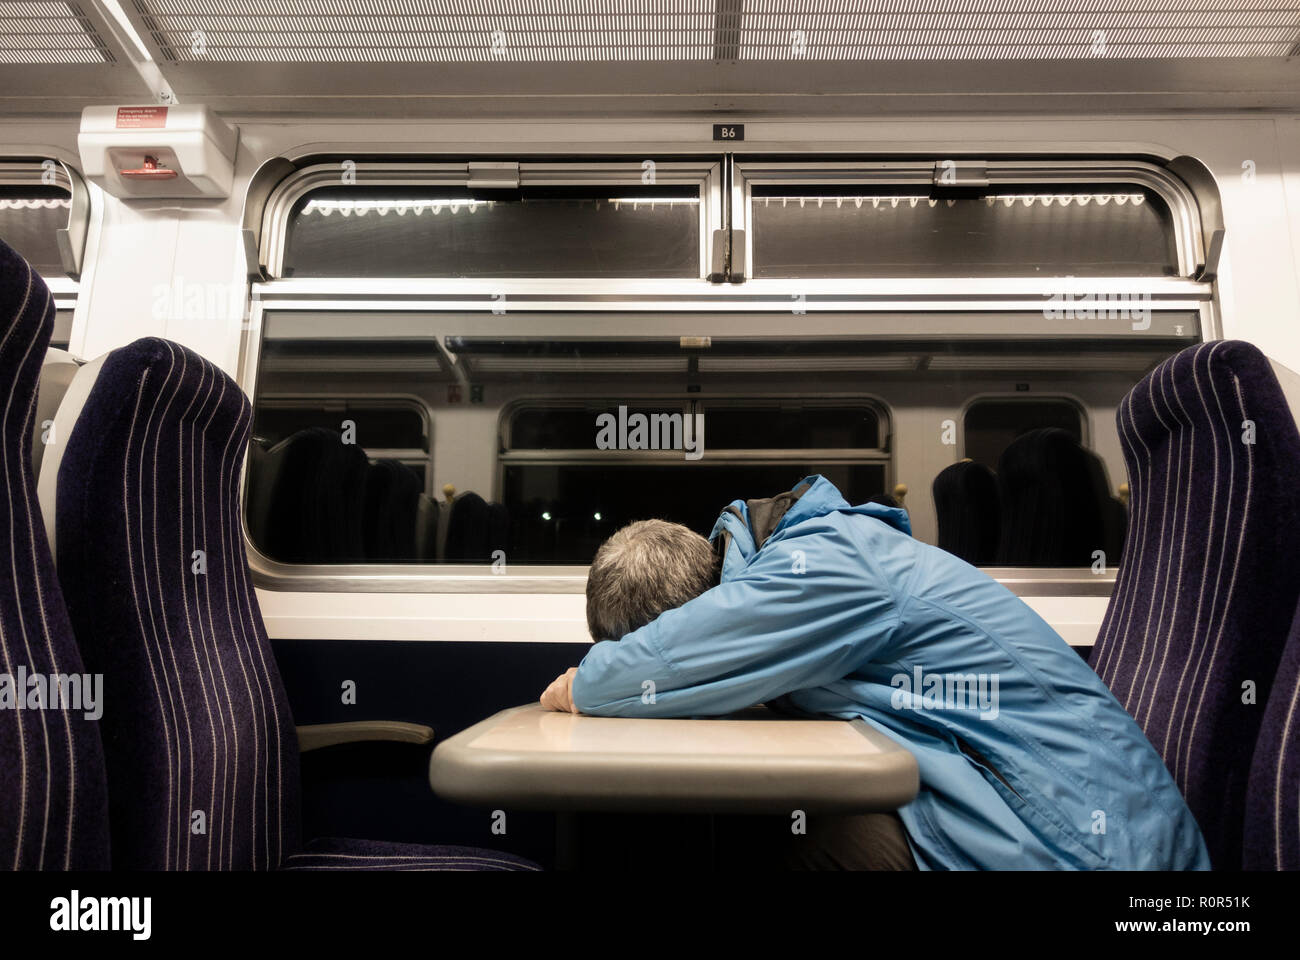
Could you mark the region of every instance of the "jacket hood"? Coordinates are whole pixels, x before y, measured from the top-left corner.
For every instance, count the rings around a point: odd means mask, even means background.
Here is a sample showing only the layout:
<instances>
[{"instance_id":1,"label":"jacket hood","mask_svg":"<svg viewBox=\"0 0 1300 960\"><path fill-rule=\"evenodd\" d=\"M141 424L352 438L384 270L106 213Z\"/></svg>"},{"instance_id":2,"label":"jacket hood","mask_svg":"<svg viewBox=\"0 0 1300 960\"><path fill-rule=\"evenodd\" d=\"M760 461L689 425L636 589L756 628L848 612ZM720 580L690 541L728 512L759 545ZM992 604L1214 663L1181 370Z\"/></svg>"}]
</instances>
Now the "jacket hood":
<instances>
[{"instance_id":1,"label":"jacket hood","mask_svg":"<svg viewBox=\"0 0 1300 960\"><path fill-rule=\"evenodd\" d=\"M874 503L850 506L836 487L822 475L812 475L804 479L791 490L772 498L734 501L723 510L710 535L715 551L722 559L722 583L738 574L773 535L805 520L839 511L864 514L883 521L903 533L911 535L910 523L905 509Z\"/></svg>"}]
</instances>

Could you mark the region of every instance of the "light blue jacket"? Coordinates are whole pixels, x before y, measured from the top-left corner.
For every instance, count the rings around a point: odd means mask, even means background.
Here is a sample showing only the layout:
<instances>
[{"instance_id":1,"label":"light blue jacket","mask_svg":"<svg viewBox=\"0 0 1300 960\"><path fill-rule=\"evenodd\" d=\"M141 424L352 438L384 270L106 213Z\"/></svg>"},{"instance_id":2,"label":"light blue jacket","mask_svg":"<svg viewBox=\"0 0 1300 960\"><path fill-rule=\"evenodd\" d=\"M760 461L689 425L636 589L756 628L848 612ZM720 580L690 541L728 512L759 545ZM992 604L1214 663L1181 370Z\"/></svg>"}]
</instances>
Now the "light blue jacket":
<instances>
[{"instance_id":1,"label":"light blue jacket","mask_svg":"<svg viewBox=\"0 0 1300 960\"><path fill-rule=\"evenodd\" d=\"M851 507L827 479L814 475L767 539L756 542L747 503L737 500L722 514L711 536L727 544L720 585L619 640L595 643L580 665L571 687L575 704L583 714L635 717L717 716L765 702L801 713L862 719L909 747L918 761L921 787L917 799L898 811L922 869L1209 869L1209 859L1200 832L1163 761L1092 669L1037 614L1005 588L954 555L912 539L905 511L876 504ZM642 697L646 680L653 681L654 698Z\"/></svg>"}]
</instances>

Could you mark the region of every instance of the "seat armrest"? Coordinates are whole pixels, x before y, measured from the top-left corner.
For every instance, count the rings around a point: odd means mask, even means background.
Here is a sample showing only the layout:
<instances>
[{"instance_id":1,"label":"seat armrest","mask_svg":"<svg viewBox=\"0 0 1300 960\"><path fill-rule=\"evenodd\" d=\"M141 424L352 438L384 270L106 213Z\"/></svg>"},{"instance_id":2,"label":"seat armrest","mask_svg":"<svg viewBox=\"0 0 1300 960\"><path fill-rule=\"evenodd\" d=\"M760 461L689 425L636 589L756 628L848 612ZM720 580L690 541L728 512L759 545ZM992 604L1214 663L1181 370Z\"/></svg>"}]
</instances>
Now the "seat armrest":
<instances>
[{"instance_id":1,"label":"seat armrest","mask_svg":"<svg viewBox=\"0 0 1300 960\"><path fill-rule=\"evenodd\" d=\"M430 726L398 721L373 720L323 724L300 725L296 727L300 752L306 752L329 746L356 742L381 741L426 744L434 740L434 731Z\"/></svg>"}]
</instances>

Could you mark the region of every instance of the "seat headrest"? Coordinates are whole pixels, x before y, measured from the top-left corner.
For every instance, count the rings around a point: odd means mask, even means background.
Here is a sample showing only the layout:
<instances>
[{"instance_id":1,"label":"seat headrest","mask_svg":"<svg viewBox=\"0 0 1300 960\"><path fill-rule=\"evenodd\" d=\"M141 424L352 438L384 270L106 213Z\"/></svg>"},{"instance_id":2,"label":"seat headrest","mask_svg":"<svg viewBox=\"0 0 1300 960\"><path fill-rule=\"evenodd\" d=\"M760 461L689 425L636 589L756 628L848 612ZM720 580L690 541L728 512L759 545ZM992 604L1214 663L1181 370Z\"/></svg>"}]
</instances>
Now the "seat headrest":
<instances>
[{"instance_id":1,"label":"seat headrest","mask_svg":"<svg viewBox=\"0 0 1300 960\"><path fill-rule=\"evenodd\" d=\"M52 335L55 310L52 295L43 280L21 256L4 242L0 240L0 386L13 402L15 398L21 405L4 407L11 413L16 412L25 420L34 404L41 365ZM22 433L24 440L31 435L24 423Z\"/></svg>"},{"instance_id":2,"label":"seat headrest","mask_svg":"<svg viewBox=\"0 0 1300 960\"><path fill-rule=\"evenodd\" d=\"M49 430L63 398L80 366L71 353L50 347L46 352L39 379L36 414L33 421L32 440L33 474L38 478L46 446L56 441L56 437Z\"/></svg>"},{"instance_id":3,"label":"seat headrest","mask_svg":"<svg viewBox=\"0 0 1300 960\"><path fill-rule=\"evenodd\" d=\"M51 551L57 564L57 549L55 533L55 521L58 475L67 443L104 365L109 355L106 354L78 368L66 388L53 419L53 424L48 443L43 444L44 451L40 464L37 485L38 498Z\"/></svg>"}]
</instances>

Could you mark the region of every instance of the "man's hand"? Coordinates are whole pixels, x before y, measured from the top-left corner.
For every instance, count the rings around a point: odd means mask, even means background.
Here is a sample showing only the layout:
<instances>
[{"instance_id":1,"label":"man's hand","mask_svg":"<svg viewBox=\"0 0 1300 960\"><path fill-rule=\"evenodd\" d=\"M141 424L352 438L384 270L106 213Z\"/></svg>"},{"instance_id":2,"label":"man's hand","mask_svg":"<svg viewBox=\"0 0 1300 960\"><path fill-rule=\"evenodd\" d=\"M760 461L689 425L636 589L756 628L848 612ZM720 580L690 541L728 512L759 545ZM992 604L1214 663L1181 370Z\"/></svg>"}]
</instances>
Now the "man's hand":
<instances>
[{"instance_id":1,"label":"man's hand","mask_svg":"<svg viewBox=\"0 0 1300 960\"><path fill-rule=\"evenodd\" d=\"M572 698L572 681L577 671L577 666L569 669L550 684L540 697L540 705L546 709L563 712L579 713Z\"/></svg>"}]
</instances>

